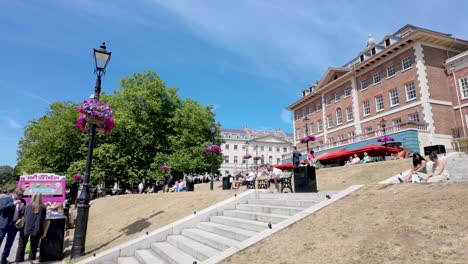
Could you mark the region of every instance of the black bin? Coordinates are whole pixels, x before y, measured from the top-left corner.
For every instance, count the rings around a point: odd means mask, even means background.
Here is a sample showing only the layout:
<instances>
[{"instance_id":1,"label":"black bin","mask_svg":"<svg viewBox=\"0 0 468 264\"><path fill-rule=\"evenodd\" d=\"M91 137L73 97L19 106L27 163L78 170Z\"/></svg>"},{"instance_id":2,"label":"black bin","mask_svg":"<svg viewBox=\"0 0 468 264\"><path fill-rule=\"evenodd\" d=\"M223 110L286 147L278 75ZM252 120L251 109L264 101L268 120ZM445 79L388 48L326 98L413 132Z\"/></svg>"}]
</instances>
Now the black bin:
<instances>
[{"instance_id":1,"label":"black bin","mask_svg":"<svg viewBox=\"0 0 468 264\"><path fill-rule=\"evenodd\" d=\"M305 192L317 192L317 188L316 177L315 167L311 166L303 166L305 167L300 167L294 168L293 172L294 182L294 192L298 193Z\"/></svg>"},{"instance_id":2,"label":"black bin","mask_svg":"<svg viewBox=\"0 0 468 264\"><path fill-rule=\"evenodd\" d=\"M436 154L442 154L446 153L445 146L443 145L431 145L433 146L428 146L424 147L424 155L429 155L432 151L436 152Z\"/></svg>"},{"instance_id":3,"label":"black bin","mask_svg":"<svg viewBox=\"0 0 468 264\"><path fill-rule=\"evenodd\" d=\"M48 231L45 238L41 240L40 247L40 262L54 261L58 261L63 259L64 255L64 243L66 223L66 216L56 216L45 219L50 222L49 226Z\"/></svg>"},{"instance_id":4,"label":"black bin","mask_svg":"<svg viewBox=\"0 0 468 264\"><path fill-rule=\"evenodd\" d=\"M187 191L192 192L194 191L194 181L189 181L191 182L186 182Z\"/></svg>"},{"instance_id":5,"label":"black bin","mask_svg":"<svg viewBox=\"0 0 468 264\"><path fill-rule=\"evenodd\" d=\"M223 177L222 180L222 189L225 190L230 190L231 186L231 182L230 181L231 177Z\"/></svg>"}]
</instances>

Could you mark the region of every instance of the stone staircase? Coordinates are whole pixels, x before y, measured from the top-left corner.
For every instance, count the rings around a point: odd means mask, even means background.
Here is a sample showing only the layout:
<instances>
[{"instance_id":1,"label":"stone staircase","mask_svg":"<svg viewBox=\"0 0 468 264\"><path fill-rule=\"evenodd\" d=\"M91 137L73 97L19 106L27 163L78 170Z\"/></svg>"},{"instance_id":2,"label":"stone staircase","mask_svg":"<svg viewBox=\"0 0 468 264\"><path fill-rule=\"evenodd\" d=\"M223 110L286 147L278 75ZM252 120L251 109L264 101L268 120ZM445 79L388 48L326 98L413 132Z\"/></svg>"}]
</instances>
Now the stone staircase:
<instances>
[{"instance_id":1,"label":"stone staircase","mask_svg":"<svg viewBox=\"0 0 468 264\"><path fill-rule=\"evenodd\" d=\"M251 195L242 201L228 208L219 211L214 215L210 215L199 221L195 221L180 230L172 229L163 240L145 243L150 247L135 249L133 256L118 257L118 264L131 264L144 263L148 264L169 263L173 264L180 263L188 264L197 263L216 263L215 259L222 259L223 252L236 247L244 241L257 236L310 207L334 195L336 193L301 193L297 194L283 193L256 192L255 195Z\"/></svg>"},{"instance_id":2,"label":"stone staircase","mask_svg":"<svg viewBox=\"0 0 468 264\"><path fill-rule=\"evenodd\" d=\"M455 153L457 154L451 157L452 158L444 159L444 161L447 169L450 175L450 181L460 182L461 181L468 181L468 154L464 153Z\"/></svg>"}]
</instances>

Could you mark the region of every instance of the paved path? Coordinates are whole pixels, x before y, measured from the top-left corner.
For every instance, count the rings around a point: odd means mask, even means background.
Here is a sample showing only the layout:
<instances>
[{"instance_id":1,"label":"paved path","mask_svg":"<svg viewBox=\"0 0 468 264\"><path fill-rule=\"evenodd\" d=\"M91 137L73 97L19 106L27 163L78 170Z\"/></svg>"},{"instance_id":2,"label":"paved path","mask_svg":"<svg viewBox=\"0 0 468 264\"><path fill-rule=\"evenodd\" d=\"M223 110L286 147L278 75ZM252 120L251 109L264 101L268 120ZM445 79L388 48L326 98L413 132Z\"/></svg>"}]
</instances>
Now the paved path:
<instances>
[{"instance_id":1,"label":"paved path","mask_svg":"<svg viewBox=\"0 0 468 264\"><path fill-rule=\"evenodd\" d=\"M18 247L18 242L19 236L17 232L17 234L12 247L10 253L9 257L7 259L8 261L13 262L15 261L17 249ZM57 264L66 263L63 261L57 261L55 262L41 262L44 263L53 264ZM5 237L4 240L0 248L0 254L3 252L4 246L6 239ZM37 255L37 260L32 263L40 263L38 259L39 259L39 249ZM32 262L26 261L24 262L20 262L26 264ZM27 259L28 258L28 254L25 254L25 259Z\"/></svg>"}]
</instances>

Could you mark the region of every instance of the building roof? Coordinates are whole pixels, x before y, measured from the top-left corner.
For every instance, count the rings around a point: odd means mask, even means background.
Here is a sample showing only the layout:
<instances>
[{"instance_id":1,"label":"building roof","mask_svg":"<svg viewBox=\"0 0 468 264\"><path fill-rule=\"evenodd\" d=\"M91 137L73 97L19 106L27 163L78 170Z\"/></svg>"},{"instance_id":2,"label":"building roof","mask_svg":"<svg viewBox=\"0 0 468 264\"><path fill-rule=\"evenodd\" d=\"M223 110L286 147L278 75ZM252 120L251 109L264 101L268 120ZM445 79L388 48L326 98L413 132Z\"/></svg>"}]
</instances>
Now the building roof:
<instances>
[{"instance_id":1,"label":"building roof","mask_svg":"<svg viewBox=\"0 0 468 264\"><path fill-rule=\"evenodd\" d=\"M223 128L221 130L221 135L223 138L227 138L234 139L237 137L239 139L253 139L268 136L274 136L280 138L286 139L290 139L294 138L292 133L287 133L278 128L279 129L272 130L250 129L246 126L244 126L243 129L239 129Z\"/></svg>"},{"instance_id":2,"label":"building roof","mask_svg":"<svg viewBox=\"0 0 468 264\"><path fill-rule=\"evenodd\" d=\"M314 92L308 93L290 105L285 109L292 110L299 108L312 99L320 96L329 90L350 80L352 76L376 64L381 62L384 58L389 57L396 51L416 41L422 41L445 47L462 52L468 50L468 41L455 38L452 35L422 28L407 24L391 35L386 35L381 42L373 44L359 52L357 56L341 67L330 67L325 73ZM337 71L345 72L345 68L349 71L334 80L328 81L333 73Z\"/></svg>"}]
</instances>

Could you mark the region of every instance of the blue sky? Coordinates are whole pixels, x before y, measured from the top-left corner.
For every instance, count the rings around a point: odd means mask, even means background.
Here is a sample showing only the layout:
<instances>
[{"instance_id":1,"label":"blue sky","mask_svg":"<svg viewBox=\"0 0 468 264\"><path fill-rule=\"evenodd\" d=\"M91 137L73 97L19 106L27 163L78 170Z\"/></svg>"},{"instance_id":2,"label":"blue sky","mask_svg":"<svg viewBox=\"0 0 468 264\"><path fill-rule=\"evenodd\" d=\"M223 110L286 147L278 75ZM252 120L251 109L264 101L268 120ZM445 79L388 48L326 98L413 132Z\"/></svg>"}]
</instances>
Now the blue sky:
<instances>
[{"instance_id":1,"label":"blue sky","mask_svg":"<svg viewBox=\"0 0 468 264\"><path fill-rule=\"evenodd\" d=\"M3 99L0 108L0 165L15 165L18 141L23 135L23 129L30 121L43 115L52 101L81 101L93 93L94 82L92 50L105 40L109 51L113 52L107 73L103 80L103 90L108 93L119 88L119 80L135 72L155 70L167 85L178 87L182 98L193 98L201 103L214 105L217 118L224 128L240 128L245 124L251 128L266 129L280 128L288 132L292 131L291 114L284 108L300 97L301 89L318 80L329 66L341 66L356 56L364 47L369 33L373 34L377 41L408 23L453 35L459 38L468 39L467 1L290 1L268 0L210 1L176 0L137 0L133 1L115 0L44 0L39 1L7 0L0 2L0 91Z\"/></svg>"}]
</instances>

